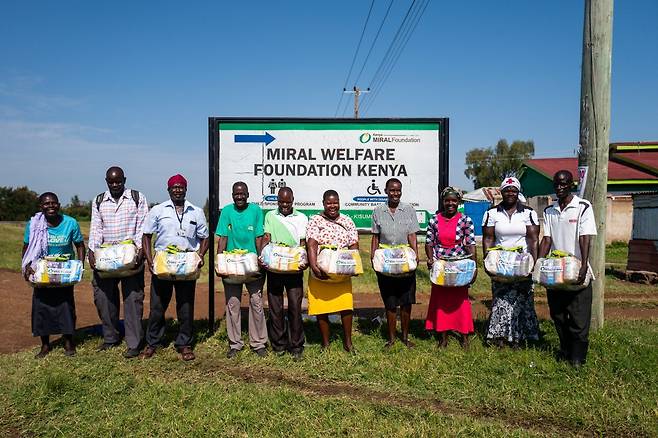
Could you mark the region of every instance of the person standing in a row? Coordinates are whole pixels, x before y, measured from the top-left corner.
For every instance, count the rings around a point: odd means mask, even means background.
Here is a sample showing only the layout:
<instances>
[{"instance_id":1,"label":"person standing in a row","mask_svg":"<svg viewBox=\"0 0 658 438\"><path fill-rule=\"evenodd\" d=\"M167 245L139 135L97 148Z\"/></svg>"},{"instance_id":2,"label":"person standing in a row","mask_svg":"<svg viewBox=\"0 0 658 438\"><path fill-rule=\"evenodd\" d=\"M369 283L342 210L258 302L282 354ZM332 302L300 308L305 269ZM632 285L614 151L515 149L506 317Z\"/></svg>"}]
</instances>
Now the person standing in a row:
<instances>
[{"instance_id":1,"label":"person standing in a row","mask_svg":"<svg viewBox=\"0 0 658 438\"><path fill-rule=\"evenodd\" d=\"M303 285L304 267L297 273L283 273L267 272L267 287L270 322L269 334L272 350L276 353L290 352L295 360L301 360L305 341L302 315ZM265 214L263 247L272 242L290 247L305 246L306 242L306 229L308 222L307 216L293 208L294 198L292 188L284 187L278 190L278 208ZM284 312L284 288L287 292L288 302L288 329L287 331Z\"/></svg>"},{"instance_id":2,"label":"person standing in a row","mask_svg":"<svg viewBox=\"0 0 658 438\"><path fill-rule=\"evenodd\" d=\"M508 248L520 247L522 252L530 254L535 262L537 260L539 227L539 221L535 211L518 200L521 187L519 180L513 176L503 179L500 189L503 198L500 204L486 212L483 219L483 250L485 259L491 247L497 246ZM516 348L525 340L538 340L538 323L534 305L534 288L531 277L524 280L508 283L499 282L492 278L492 307L486 338L501 347L506 341Z\"/></svg>"},{"instance_id":3,"label":"person standing in a row","mask_svg":"<svg viewBox=\"0 0 658 438\"><path fill-rule=\"evenodd\" d=\"M561 170L554 175L553 183L558 201L544 210L544 236L539 247L539 257L545 257L551 250L559 250L572 254L582 262L577 284L583 284L588 274L592 275L588 260L591 236L598 235L592 206L590 202L571 193L574 185L573 176L568 170ZM590 282L579 291L570 291L547 289L547 295L551 318L553 319L560 343L559 356L578 368L585 363L588 350L592 299L592 286Z\"/></svg>"},{"instance_id":4,"label":"person standing in a row","mask_svg":"<svg viewBox=\"0 0 658 438\"><path fill-rule=\"evenodd\" d=\"M41 211L31 218L26 227L24 235L24 243L22 251L22 271L26 281L35 272L31 264L48 255L74 255L73 248L75 244L77 259L84 263L85 255L85 248L82 234L78 223L74 218L60 213L60 205L57 195L51 192L47 192L39 195L39 204ZM34 288L32 303L32 332L34 337L39 336L41 340L41 348L35 358L44 358L51 350L50 335L63 334L65 356L73 356L76 352L73 336L75 330L76 318L74 295L74 285L66 287Z\"/></svg>"},{"instance_id":5,"label":"person standing in a row","mask_svg":"<svg viewBox=\"0 0 658 438\"><path fill-rule=\"evenodd\" d=\"M402 184L397 178L391 178L386 182L385 191L388 197L387 204L378 206L373 210L372 221L371 261L380 244L389 245L409 245L418 258L418 252L416 232L420 230L415 209L409 204L401 202L402 190ZM384 276L384 274L376 273L378 284L386 312L387 319L388 339L385 348L391 348L396 340L397 308L400 307L400 314L402 337L402 343L411 349L414 345L409 339L409 329L412 305L415 304L416 288L416 271L412 275L397 277Z\"/></svg>"},{"instance_id":6,"label":"person standing in a row","mask_svg":"<svg viewBox=\"0 0 658 438\"><path fill-rule=\"evenodd\" d=\"M221 254L226 250L242 249L259 255L262 248L263 231L263 213L261 208L256 204L248 202L249 194L247 185L243 182L235 182L232 187L232 197L234 202L222 208L216 233L219 238L217 250L217 254ZM250 347L258 356L262 357L266 355L267 331L262 298L263 287L265 279L264 274L253 280L238 284L230 283L223 279L226 301L226 320L229 343L228 358L234 358L244 345L241 335L241 300L243 283L249 294L249 331Z\"/></svg>"},{"instance_id":7,"label":"person standing in a row","mask_svg":"<svg viewBox=\"0 0 658 438\"><path fill-rule=\"evenodd\" d=\"M166 251L168 246L173 245L184 251L197 251L201 259L199 269L203 266L203 260L209 245L209 233L203 209L192 204L186 200L187 181L181 174L170 177L166 187L171 199L157 205L150 211L145 222L142 246L148 266L153 273L153 257L151 246L154 233L155 238L154 246L156 251ZM147 346L139 358L151 358L161 346L165 331L165 313L172 297L174 288L176 295L176 311L179 324L179 332L174 342L174 346L184 361L194 360L195 356L192 349L195 293L196 280L179 280L175 281L159 279L156 275L151 275L150 308L146 339Z\"/></svg>"},{"instance_id":8,"label":"person standing in a row","mask_svg":"<svg viewBox=\"0 0 658 438\"><path fill-rule=\"evenodd\" d=\"M121 285L124 305L125 336L127 347L123 357L133 358L139 355L143 337L142 319L143 315L144 283L142 239L144 221L148 212L147 200L141 192L125 188L126 177L122 168L114 166L107 170L105 180L109 190L98 195L92 204L91 221L89 240L89 264L94 270L92 284L94 292L94 301L102 323L104 340L98 351L102 351L118 346L121 341L119 318L120 307L119 284ZM101 278L96 270L94 252L104 243L116 243L130 239L138 249L138 265L142 265L142 269L132 276L121 278Z\"/></svg>"}]
</instances>

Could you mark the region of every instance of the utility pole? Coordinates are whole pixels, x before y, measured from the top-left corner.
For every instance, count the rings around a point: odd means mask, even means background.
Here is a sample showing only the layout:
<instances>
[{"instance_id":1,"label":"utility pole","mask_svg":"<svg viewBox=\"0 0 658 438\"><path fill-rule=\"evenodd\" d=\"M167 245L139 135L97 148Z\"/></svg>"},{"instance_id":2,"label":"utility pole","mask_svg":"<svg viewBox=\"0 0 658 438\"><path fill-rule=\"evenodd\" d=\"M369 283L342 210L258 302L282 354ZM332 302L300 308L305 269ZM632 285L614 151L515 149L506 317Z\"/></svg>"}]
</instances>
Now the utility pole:
<instances>
[{"instance_id":1,"label":"utility pole","mask_svg":"<svg viewBox=\"0 0 658 438\"><path fill-rule=\"evenodd\" d=\"M353 90L348 90L345 88L343 89L343 93L354 94L354 118L357 119L359 118L359 98L360 94L366 93L370 93L370 88L365 89L367 90L362 90L355 86L354 85Z\"/></svg>"},{"instance_id":2,"label":"utility pole","mask_svg":"<svg viewBox=\"0 0 658 438\"><path fill-rule=\"evenodd\" d=\"M581 85L580 132L579 168L580 184L585 184L582 196L592 202L598 234L593 240L589 258L596 280L593 281L592 330L599 330L604 324L605 259L607 194L610 114L612 38L613 0L585 0Z\"/></svg>"}]
</instances>

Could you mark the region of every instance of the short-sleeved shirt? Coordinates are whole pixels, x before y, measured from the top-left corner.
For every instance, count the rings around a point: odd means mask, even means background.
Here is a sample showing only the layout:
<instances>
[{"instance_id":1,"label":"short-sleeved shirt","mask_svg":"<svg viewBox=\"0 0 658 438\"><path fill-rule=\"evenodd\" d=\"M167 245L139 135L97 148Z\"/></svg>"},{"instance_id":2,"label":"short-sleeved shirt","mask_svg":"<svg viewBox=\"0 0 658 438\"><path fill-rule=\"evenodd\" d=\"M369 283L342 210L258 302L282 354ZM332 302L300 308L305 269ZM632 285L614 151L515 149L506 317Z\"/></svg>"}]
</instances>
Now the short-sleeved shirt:
<instances>
[{"instance_id":1,"label":"short-sleeved shirt","mask_svg":"<svg viewBox=\"0 0 658 438\"><path fill-rule=\"evenodd\" d=\"M435 259L444 258L461 257L469 255L464 246L475 245L476 241L473 221L469 216L459 213L459 217L455 221L455 234L454 240L445 238L445 236L453 234L446 232L444 236L440 231L445 228L444 222L438 222L443 219L443 215L437 211L435 215L430 218L427 229L426 244L430 245L433 249L433 254Z\"/></svg>"},{"instance_id":2,"label":"short-sleeved shirt","mask_svg":"<svg viewBox=\"0 0 658 438\"><path fill-rule=\"evenodd\" d=\"M281 243L291 247L298 246L301 240L306 238L306 229L308 222L308 218L304 214L293 209L292 213L286 216L280 213L278 209L270 211L265 215L264 226L264 233L270 234L270 240L275 243Z\"/></svg>"},{"instance_id":3,"label":"short-sleeved shirt","mask_svg":"<svg viewBox=\"0 0 658 438\"><path fill-rule=\"evenodd\" d=\"M597 233L593 209L590 202L573 194L573 198L563 210L560 209L558 201L544 210L544 235L551 238L551 250L559 250L567 252L574 255L580 259L581 255L580 246L577 242L579 236L592 235L596 235Z\"/></svg>"},{"instance_id":4,"label":"short-sleeved shirt","mask_svg":"<svg viewBox=\"0 0 658 438\"><path fill-rule=\"evenodd\" d=\"M536 212L531 208L518 202L515 210L510 217L501 204L487 211L483 218L482 227L494 227L495 245L499 245L507 248L521 246L524 252L527 252L526 233L527 235L527 226L539 226L539 221Z\"/></svg>"},{"instance_id":5,"label":"short-sleeved shirt","mask_svg":"<svg viewBox=\"0 0 658 438\"><path fill-rule=\"evenodd\" d=\"M252 203L248 203L246 208L241 211L236 209L234 204L228 204L222 209L216 233L219 237L227 237L227 250L244 249L254 253L257 252L255 241L257 237L263 236L264 232L263 223L263 210L257 205Z\"/></svg>"},{"instance_id":6,"label":"short-sleeved shirt","mask_svg":"<svg viewBox=\"0 0 658 438\"><path fill-rule=\"evenodd\" d=\"M202 209L186 201L185 201L182 215L177 214L173 201L169 200L155 206L148 214L145 221L143 231L144 234L156 234L154 245L157 252L165 250L168 245L175 245L184 250L199 250L201 240L209 237L209 233L204 213Z\"/></svg>"},{"instance_id":7,"label":"short-sleeved shirt","mask_svg":"<svg viewBox=\"0 0 658 438\"><path fill-rule=\"evenodd\" d=\"M373 211L372 216L372 233L379 234L379 239L380 243L388 245L408 244L408 235L415 233L420 230L415 209L409 204L400 202L393 214L390 210L387 204L377 206Z\"/></svg>"},{"instance_id":8,"label":"short-sleeved shirt","mask_svg":"<svg viewBox=\"0 0 658 438\"><path fill-rule=\"evenodd\" d=\"M72 244L83 242L83 237L78 222L73 218L67 215L62 214L62 221L55 227L48 226L47 230L48 234L48 255L57 255L68 254L75 259L76 255ZM29 244L30 226L30 221L28 221L24 235L24 243Z\"/></svg>"},{"instance_id":9,"label":"short-sleeved shirt","mask_svg":"<svg viewBox=\"0 0 658 438\"><path fill-rule=\"evenodd\" d=\"M341 248L346 248L358 242L358 233L355 225L351 218L343 214L339 214L338 218L332 221L319 214L311 217L308 224L306 232L306 238L315 240L320 245L334 245Z\"/></svg>"}]
</instances>

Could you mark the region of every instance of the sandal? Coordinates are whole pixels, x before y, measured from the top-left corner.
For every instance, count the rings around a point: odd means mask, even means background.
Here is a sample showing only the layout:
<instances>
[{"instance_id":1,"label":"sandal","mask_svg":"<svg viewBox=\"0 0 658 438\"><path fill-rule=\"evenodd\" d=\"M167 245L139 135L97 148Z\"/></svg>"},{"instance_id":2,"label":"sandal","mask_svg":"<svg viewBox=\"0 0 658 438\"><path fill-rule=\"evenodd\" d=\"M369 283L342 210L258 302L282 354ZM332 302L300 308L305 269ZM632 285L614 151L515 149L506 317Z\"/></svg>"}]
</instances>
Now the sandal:
<instances>
[{"instance_id":1,"label":"sandal","mask_svg":"<svg viewBox=\"0 0 658 438\"><path fill-rule=\"evenodd\" d=\"M184 361L191 361L195 359L195 356L190 346L184 346L186 347L182 347L179 351L181 358Z\"/></svg>"}]
</instances>

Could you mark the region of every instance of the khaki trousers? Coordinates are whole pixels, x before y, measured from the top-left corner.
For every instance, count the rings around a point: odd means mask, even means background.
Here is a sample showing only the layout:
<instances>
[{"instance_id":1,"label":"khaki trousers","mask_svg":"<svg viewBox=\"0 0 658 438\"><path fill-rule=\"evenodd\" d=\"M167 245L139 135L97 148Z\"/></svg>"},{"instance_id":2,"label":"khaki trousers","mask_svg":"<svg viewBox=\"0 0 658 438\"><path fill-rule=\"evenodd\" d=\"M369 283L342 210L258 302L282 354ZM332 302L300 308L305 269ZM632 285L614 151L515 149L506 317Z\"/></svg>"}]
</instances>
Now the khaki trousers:
<instances>
[{"instance_id":1,"label":"khaki trousers","mask_svg":"<svg viewBox=\"0 0 658 438\"><path fill-rule=\"evenodd\" d=\"M229 340L229 345L231 349L241 350L244 345L241 335L241 299L243 284L246 288L249 294L249 305L248 320L249 342L251 349L258 350L266 347L267 337L267 330L265 316L263 308L263 287L265 278L264 276L256 280L246 283L234 284L223 281L225 291L226 305L226 316L227 332Z\"/></svg>"}]
</instances>

